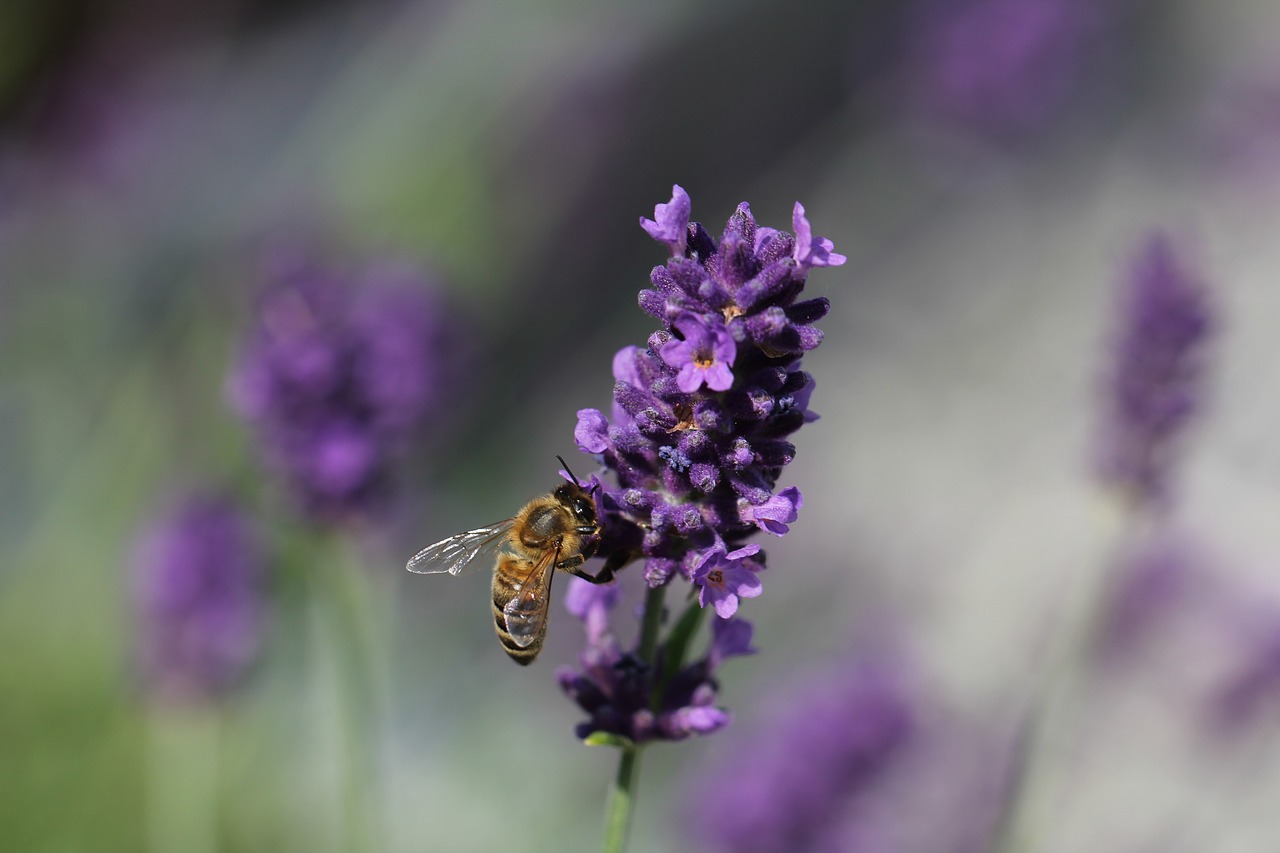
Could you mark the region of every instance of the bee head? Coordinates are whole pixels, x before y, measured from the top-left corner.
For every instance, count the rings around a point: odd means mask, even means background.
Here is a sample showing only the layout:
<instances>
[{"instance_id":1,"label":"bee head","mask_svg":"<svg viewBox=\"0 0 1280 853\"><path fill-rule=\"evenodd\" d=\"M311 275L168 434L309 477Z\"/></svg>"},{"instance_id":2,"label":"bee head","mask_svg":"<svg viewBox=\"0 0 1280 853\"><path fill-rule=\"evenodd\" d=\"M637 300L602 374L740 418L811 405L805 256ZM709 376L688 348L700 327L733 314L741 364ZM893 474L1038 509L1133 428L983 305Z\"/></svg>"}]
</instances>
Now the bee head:
<instances>
[{"instance_id":1,"label":"bee head","mask_svg":"<svg viewBox=\"0 0 1280 853\"><path fill-rule=\"evenodd\" d=\"M592 495L599 485L595 484L591 491L587 491L569 469L562 457L556 456L573 483L562 483L552 493L560 504L568 509L573 515L578 527L584 531L596 528L598 517Z\"/></svg>"}]
</instances>

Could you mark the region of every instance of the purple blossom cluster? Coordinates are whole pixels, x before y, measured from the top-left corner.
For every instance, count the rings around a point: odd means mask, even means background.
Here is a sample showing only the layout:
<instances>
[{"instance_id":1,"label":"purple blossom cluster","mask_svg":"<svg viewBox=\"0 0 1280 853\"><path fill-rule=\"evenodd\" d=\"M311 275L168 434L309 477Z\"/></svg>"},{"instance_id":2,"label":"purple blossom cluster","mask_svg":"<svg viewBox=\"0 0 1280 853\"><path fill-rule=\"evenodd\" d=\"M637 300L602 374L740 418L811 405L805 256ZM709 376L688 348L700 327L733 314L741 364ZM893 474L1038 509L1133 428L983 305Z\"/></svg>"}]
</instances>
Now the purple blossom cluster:
<instances>
[{"instance_id":1,"label":"purple blossom cluster","mask_svg":"<svg viewBox=\"0 0 1280 853\"><path fill-rule=\"evenodd\" d=\"M134 592L139 624L138 653L141 674L150 691L162 699L178 701L208 700L222 694L239 682L260 654L265 625L265 566L261 547L248 517L233 504L220 497L197 495L184 498L153 522L140 537L134 556Z\"/></svg>"},{"instance_id":2,"label":"purple blossom cluster","mask_svg":"<svg viewBox=\"0 0 1280 853\"><path fill-rule=\"evenodd\" d=\"M609 614L618 601L618 585L594 585L574 577L566 599L567 609L584 622L588 643L580 658L581 672L565 666L556 675L562 689L590 718L577 726L576 735L583 739L600 732L641 744L656 740L682 740L693 734L707 734L726 726L730 720L729 712L715 705L718 687L714 674L726 659L754 653L751 624L740 617L713 621L711 645L703 657L689 664L674 664L666 646L658 645L653 664L646 663L636 646L624 651L609 625Z\"/></svg>"},{"instance_id":3,"label":"purple blossom cluster","mask_svg":"<svg viewBox=\"0 0 1280 853\"><path fill-rule=\"evenodd\" d=\"M1177 440L1201 402L1203 394L1203 346L1213 325L1206 290L1198 274L1192 271L1178 255L1170 238L1158 233L1147 238L1133 264L1121 306L1121 326L1115 348L1115 359L1105 391L1105 410L1098 466L1099 474L1106 483L1124 491L1140 505L1156 504L1166 499Z\"/></svg>"},{"instance_id":4,"label":"purple blossom cluster","mask_svg":"<svg viewBox=\"0 0 1280 853\"><path fill-rule=\"evenodd\" d=\"M424 276L402 265L381 264L353 270L326 264L306 252L289 249L274 256L257 307L256 318L230 382L232 400L240 413L254 427L267 464L283 478L296 502L309 517L328 522L366 518L384 510L390 493L392 466L412 438L422 432L443 401L444 320Z\"/></svg>"},{"instance_id":5,"label":"purple blossom cluster","mask_svg":"<svg viewBox=\"0 0 1280 853\"><path fill-rule=\"evenodd\" d=\"M896 660L865 655L789 691L791 702L749 749L734 750L728 762L695 782L697 791L714 791L717 805L689 810L690 831L702 841L698 848L743 853L783 851L836 851L898 849L877 843L876 829L869 820L858 820L858 802L880 788L886 774L899 764L916 739L920 726L917 699L901 665Z\"/></svg>"},{"instance_id":6,"label":"purple blossom cluster","mask_svg":"<svg viewBox=\"0 0 1280 853\"><path fill-rule=\"evenodd\" d=\"M757 225L748 204L740 203L717 240L691 217L689 194L676 185L669 203L656 205L655 220L641 219L643 230L670 249L669 261L651 271L652 288L640 291L639 306L663 323L644 347L628 346L615 355L613 407L609 416L596 409L580 410L574 436L581 451L595 455L617 477L617 488L601 487L597 493L605 532L599 553L619 563L635 556L644 559L644 576L651 587L662 586L678 574L695 583L701 605L714 607L721 619L735 615L741 599L760 595L764 555L758 546L743 541L758 530L782 537L796 519L804 499L796 486L774 491L778 478L796 451L788 436L817 417L808 407L814 380L800 368L801 356L819 345L823 334L813 324L829 311L827 298L799 300L810 269L845 263L828 239L813 236L802 205L794 205L793 234Z\"/></svg>"},{"instance_id":7,"label":"purple blossom cluster","mask_svg":"<svg viewBox=\"0 0 1280 853\"><path fill-rule=\"evenodd\" d=\"M927 0L919 5L910 64L916 103L932 120L995 137L1015 136L1037 131L1047 124L1079 88L1106 14L1106 5L1087 0Z\"/></svg>"}]
</instances>

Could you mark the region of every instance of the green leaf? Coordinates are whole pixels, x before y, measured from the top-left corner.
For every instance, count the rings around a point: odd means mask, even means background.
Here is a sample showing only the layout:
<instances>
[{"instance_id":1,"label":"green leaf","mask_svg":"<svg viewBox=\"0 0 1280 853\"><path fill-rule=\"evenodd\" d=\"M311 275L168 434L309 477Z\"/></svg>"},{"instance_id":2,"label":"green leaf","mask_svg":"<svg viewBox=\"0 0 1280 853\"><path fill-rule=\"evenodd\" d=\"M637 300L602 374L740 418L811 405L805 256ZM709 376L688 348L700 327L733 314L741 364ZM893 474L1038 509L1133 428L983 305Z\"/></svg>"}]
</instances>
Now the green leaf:
<instances>
[{"instance_id":1,"label":"green leaf","mask_svg":"<svg viewBox=\"0 0 1280 853\"><path fill-rule=\"evenodd\" d=\"M670 633L666 642L663 663L664 689L666 683L684 664L689 646L700 625L704 610L696 601L691 601Z\"/></svg>"},{"instance_id":2,"label":"green leaf","mask_svg":"<svg viewBox=\"0 0 1280 853\"><path fill-rule=\"evenodd\" d=\"M604 732L594 732L583 740L583 744L590 746L613 746L622 749L635 749L635 743L630 739L626 737L612 733Z\"/></svg>"}]
</instances>

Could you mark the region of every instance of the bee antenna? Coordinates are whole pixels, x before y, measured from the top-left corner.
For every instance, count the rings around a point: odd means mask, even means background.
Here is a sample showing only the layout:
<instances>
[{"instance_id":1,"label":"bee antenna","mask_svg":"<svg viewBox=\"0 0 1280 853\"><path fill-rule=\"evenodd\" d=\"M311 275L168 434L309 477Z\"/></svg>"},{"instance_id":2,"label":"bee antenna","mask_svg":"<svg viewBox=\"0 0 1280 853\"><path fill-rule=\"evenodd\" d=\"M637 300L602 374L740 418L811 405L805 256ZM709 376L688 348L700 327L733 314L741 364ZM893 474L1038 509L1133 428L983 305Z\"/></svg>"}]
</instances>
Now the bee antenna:
<instances>
[{"instance_id":1,"label":"bee antenna","mask_svg":"<svg viewBox=\"0 0 1280 853\"><path fill-rule=\"evenodd\" d=\"M562 457L557 455L558 460L575 484L581 487L581 484L578 480Z\"/></svg>"}]
</instances>

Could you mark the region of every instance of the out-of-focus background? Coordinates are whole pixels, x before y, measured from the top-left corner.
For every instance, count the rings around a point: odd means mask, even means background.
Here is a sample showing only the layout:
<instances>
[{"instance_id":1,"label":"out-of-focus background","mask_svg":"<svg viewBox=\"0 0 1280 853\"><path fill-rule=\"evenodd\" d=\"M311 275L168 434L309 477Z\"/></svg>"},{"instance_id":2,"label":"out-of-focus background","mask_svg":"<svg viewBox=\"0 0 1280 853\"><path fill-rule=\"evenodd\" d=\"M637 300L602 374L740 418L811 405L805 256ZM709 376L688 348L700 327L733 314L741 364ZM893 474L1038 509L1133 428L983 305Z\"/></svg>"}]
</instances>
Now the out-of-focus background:
<instances>
[{"instance_id":1,"label":"out-of-focus background","mask_svg":"<svg viewBox=\"0 0 1280 853\"><path fill-rule=\"evenodd\" d=\"M849 263L811 274L807 291L831 298L824 345L805 358L821 419L803 430L781 484L801 487L806 504L787 538L770 540L764 595L744 605L760 653L725 665L720 700L735 716L727 731L645 752L632 850L694 849L714 844L700 818L735 814L714 773L767 744L814 689L884 650L909 674L914 720L931 749L861 773L841 814L848 850L1264 850L1275 844L1280 736L1280 415L1272 367L1280 357L1280 65L1280 9L1264 3L1055 0L865 0L845 3L545 2L18 0L0 10L0 848L27 851L581 850L596 846L615 753L574 739L579 714L552 677L581 648L582 630L556 600L546 650L529 670L511 666L492 637L484 571L458 579L404 573L404 559L425 543L508 514L555 482L559 453L581 474L594 464L574 449L575 411L609 405L612 353L654 329L635 297L667 252L636 226L679 182L712 232L746 199L761 223L788 230L794 200ZM389 264L431 297L442 330L431 411L382 471L400 499L376 524L301 512L270 461L294 436L264 451L244 363L283 320L258 318L258 294L285 243L348 271ZM1160 565L1130 607L1111 606L1134 538L1132 518L1099 483L1092 463L1125 279L1151 229L1163 229L1208 289L1214 319L1197 413L1170 460L1173 498L1141 537ZM251 575L245 645L209 653L244 670L166 690L164 652L187 641L148 635L147 531L205 490L235 504L263 556ZM1115 655L1091 647L1100 620L1131 639ZM223 553L179 537L168 560ZM958 794L990 789L980 808Z\"/></svg>"}]
</instances>

